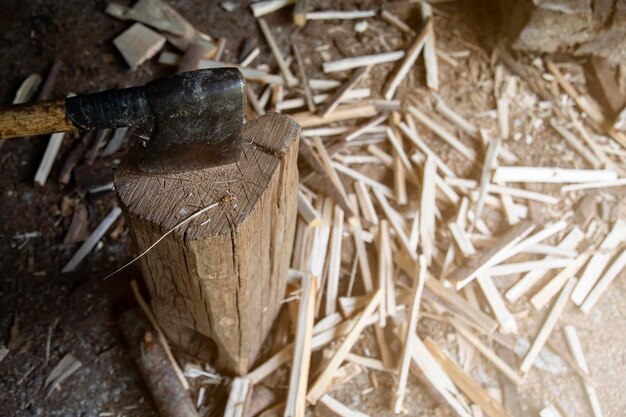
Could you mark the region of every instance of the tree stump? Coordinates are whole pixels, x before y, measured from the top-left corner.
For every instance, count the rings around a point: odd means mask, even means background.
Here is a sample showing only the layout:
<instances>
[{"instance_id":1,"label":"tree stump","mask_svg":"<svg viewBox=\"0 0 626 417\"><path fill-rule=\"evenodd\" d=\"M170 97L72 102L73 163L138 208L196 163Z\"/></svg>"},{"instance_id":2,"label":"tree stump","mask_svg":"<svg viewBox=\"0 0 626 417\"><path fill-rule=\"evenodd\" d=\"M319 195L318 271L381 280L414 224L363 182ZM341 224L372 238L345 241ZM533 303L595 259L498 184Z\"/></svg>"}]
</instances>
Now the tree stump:
<instances>
[{"instance_id":1,"label":"tree stump","mask_svg":"<svg viewBox=\"0 0 626 417\"><path fill-rule=\"evenodd\" d=\"M200 210L214 203L219 204L179 227L167 236L140 259L140 266L151 297L151 304L158 321L169 339L187 352L201 356L210 344L218 349L216 367L227 374L244 375L250 368L278 312L285 288L295 229L298 181L297 163L299 126L289 118L276 114L268 114L244 126L244 152L239 163L219 167L176 174L148 175L138 170L139 145L131 149L114 174L114 182L128 226L141 253L167 232Z\"/></svg>"}]
</instances>

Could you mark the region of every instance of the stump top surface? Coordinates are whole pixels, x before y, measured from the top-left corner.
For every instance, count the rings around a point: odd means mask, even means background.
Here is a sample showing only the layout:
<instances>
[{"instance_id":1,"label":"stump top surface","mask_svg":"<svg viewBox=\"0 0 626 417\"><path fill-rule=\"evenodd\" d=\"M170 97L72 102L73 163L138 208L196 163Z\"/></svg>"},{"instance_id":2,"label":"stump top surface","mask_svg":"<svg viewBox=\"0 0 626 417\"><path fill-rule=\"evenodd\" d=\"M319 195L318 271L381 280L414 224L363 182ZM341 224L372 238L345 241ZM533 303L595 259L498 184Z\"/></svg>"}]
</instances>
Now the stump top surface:
<instances>
[{"instance_id":1,"label":"stump top surface","mask_svg":"<svg viewBox=\"0 0 626 417\"><path fill-rule=\"evenodd\" d=\"M207 237L227 233L245 220L279 166L281 159L293 141L298 138L300 127L291 118L275 113L269 113L244 125L243 137L244 145L241 160L235 164L175 174L152 175L141 172L138 168L137 160L141 149L139 144L132 148L120 164L114 175L114 185L122 205L129 213L153 223L165 232L176 226L200 210L214 203L221 203L178 228L176 232L187 240L201 239Z\"/></svg>"}]
</instances>

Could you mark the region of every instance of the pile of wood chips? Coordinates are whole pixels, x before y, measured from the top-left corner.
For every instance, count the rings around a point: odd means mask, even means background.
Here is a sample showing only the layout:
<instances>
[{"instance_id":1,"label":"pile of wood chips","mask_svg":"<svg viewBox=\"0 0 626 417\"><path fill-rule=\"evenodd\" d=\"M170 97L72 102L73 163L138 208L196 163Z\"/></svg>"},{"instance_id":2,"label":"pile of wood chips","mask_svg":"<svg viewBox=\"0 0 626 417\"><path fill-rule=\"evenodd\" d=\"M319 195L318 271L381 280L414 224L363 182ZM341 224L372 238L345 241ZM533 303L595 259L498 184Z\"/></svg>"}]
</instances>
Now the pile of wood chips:
<instances>
[{"instance_id":1,"label":"pile of wood chips","mask_svg":"<svg viewBox=\"0 0 626 417\"><path fill-rule=\"evenodd\" d=\"M539 59L527 66L501 50L485 77L492 79L496 109L485 108L482 117L463 115L436 93L441 82L437 63L456 67L467 54L449 54L437 49L432 6L419 2L423 23L415 29L387 10L309 12L305 1L272 0L253 3L252 9L281 74L272 74L268 68L251 66L262 50L250 47L237 65L248 81L248 120L264 114L266 109L279 112L308 109L288 114L302 126L299 211L285 311L278 318L271 354L247 375L233 380L225 416L304 416L310 406L323 415L364 416L356 404L342 404L333 395L333 387L349 382L358 372L367 372L374 388L379 372L393 375L391 411L415 416L406 406L408 376L412 373L445 415L503 417L518 413L471 377L466 362L470 351L478 352L516 388L535 363L568 304L588 314L626 266L626 221L616 216L596 217L596 195L586 191L626 185L625 168L626 138L601 107L574 86L566 66ZM297 47L285 58L263 16L295 3L294 24L303 25L309 20L359 19L355 29L367 27L367 19L380 19L402 32L409 41L401 50L324 62L324 74L349 73L348 81L308 78L308 69ZM523 166L510 144L531 143L535 120L527 124L511 123L511 111L523 105L519 97L533 97L529 105L535 113L550 112L549 124L572 152L577 152L589 169ZM548 311L534 339L519 363L513 355L500 356L496 353L515 349L519 319L509 306L528 301L534 309ZM603 415L575 327L560 322L571 352L557 352L581 376L594 417ZM250 406L255 386L289 368L287 397L263 411ZM418 336L416 326L421 319L453 327L461 354L452 353L426 335ZM193 40L205 42L205 54L198 62L199 69L234 65L219 60L225 44L193 31ZM376 65L395 63L380 92L362 86ZM422 56L427 84L407 93L403 86ZM462 177L438 149L446 149L470 168L471 176ZM179 65L182 56L164 51L158 59L162 65ZM379 351L360 349L366 356L353 353L364 338L374 339ZM434 147L419 133L426 131L447 145ZM104 231L88 241L93 246L119 214L116 210L109 217ZM132 20L132 12L109 7L108 13ZM553 405L540 412L541 417L562 415ZM503 292L496 283L505 276L512 285ZM149 34L159 50L164 41L160 35ZM144 61L124 54L132 68ZM199 388L198 405L202 405L207 390ZM546 192L535 184L558 184ZM206 372L196 370L187 376L207 377ZM599 195L611 202L616 199L609 193ZM264 87L258 96L251 84ZM407 100L395 100L400 89ZM144 30L133 25L131 34ZM480 119L481 126L467 119Z\"/></svg>"},{"instance_id":2,"label":"pile of wood chips","mask_svg":"<svg viewBox=\"0 0 626 417\"><path fill-rule=\"evenodd\" d=\"M303 126L300 152L308 167L302 172L298 223L286 303L288 313L278 321L278 337L292 340L247 375L233 381L226 416L249 416L247 408L253 388L288 363L290 367L287 400L259 415L305 416L308 406L325 415L362 416L357 404L344 405L333 397L333 388L350 381L356 367L366 371L375 387L377 372L393 374L394 387L390 408L394 413L416 414L404 406L410 372L448 415L501 417L514 414L469 374L465 365L430 338L416 335L418 320L432 320L454 327L461 350L476 350L514 386L523 382L570 302L588 314L626 264L626 222L619 218L608 225L595 217L595 198L584 191L625 185L623 157L626 140L591 98L578 92L556 64L547 60L536 67L547 70L547 74L521 64L503 51L501 60L516 77L497 64L492 75L497 106L493 128L479 127L466 119L435 93L440 83L437 58L455 66L456 60L436 49L431 5L420 2L423 25L415 31L389 11L305 12L299 0L294 11L295 25L314 19L364 19L375 15L411 37L404 50L324 62L323 73L353 71L347 82L308 78L298 48L293 49L298 72L294 75L261 16L293 2L268 0L251 6L283 76L265 75L266 88L259 98L249 89L250 105L258 116L268 108L278 112L306 106L309 110L289 115ZM530 142L523 129L510 123L509 111L520 89L531 87L540 98L534 106L552 110L551 127L587 162L590 170L518 165L520 158L507 148L511 139L521 137ZM491 345L513 350L519 321L508 307L529 295L532 308L549 311L520 362L499 356ZM603 415L575 327L561 324L571 352L559 352L582 378L594 417ZM433 106L425 106L410 93L408 102L393 101L419 56L423 56L427 85L416 90L430 89ZM418 126L430 131L473 166L477 175L462 178L420 135ZM373 65L396 62L383 90L374 92L360 86ZM352 352L363 337L374 337L379 349L365 357ZM553 222L544 218L542 207L561 207L562 218ZM502 293L494 282L505 275L518 277L512 286ZM536 192L537 184L560 184L560 192ZM542 417L562 415L552 404L540 412ZM493 211L502 213L503 222L492 226ZM311 367L311 354L322 349L323 353ZM258 81L257 74L242 67L247 78ZM550 82L561 88L555 93L545 86ZM581 198L578 210L572 212L572 202ZM289 87L302 86L295 97Z\"/></svg>"}]
</instances>

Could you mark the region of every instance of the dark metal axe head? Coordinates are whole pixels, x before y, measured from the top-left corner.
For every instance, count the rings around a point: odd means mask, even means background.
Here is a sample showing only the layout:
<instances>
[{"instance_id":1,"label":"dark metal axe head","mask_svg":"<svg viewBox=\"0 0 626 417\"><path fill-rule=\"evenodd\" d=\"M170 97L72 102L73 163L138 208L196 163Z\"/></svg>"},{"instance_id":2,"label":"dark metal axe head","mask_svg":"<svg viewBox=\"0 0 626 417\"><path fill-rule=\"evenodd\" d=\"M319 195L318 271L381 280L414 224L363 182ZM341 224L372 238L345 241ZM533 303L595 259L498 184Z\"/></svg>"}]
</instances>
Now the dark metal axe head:
<instances>
[{"instance_id":1,"label":"dark metal axe head","mask_svg":"<svg viewBox=\"0 0 626 417\"><path fill-rule=\"evenodd\" d=\"M75 125L85 128L135 126L150 133L150 139L139 157L139 168L145 172L160 174L196 170L235 162L239 160L242 149L242 135L245 101L244 87L245 83L240 71L235 68L218 68L176 74L150 82L144 87L136 87L69 98L66 102L68 116Z\"/></svg>"}]
</instances>

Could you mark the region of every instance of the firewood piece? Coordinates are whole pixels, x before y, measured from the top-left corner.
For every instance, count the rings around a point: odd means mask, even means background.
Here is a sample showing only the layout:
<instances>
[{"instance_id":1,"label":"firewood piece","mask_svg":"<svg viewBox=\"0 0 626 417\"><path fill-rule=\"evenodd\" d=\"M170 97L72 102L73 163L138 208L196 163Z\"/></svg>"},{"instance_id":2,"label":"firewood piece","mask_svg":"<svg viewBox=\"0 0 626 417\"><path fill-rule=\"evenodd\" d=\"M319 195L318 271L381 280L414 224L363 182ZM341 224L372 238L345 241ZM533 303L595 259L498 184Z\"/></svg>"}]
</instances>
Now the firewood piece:
<instances>
[{"instance_id":1,"label":"firewood piece","mask_svg":"<svg viewBox=\"0 0 626 417\"><path fill-rule=\"evenodd\" d=\"M353 119L356 118L366 118L378 115L378 111L374 105L370 104L349 104L340 106L325 118L318 115L314 115L309 112L302 112L288 115L304 128L318 126L328 124L334 122Z\"/></svg>"},{"instance_id":2,"label":"firewood piece","mask_svg":"<svg viewBox=\"0 0 626 417\"><path fill-rule=\"evenodd\" d=\"M436 401L446 408L453 416L460 417L470 417L475 415L469 411L468 406L459 395L459 391L446 372L417 335L414 335L415 341L415 348L413 352L413 360L411 366L411 371L427 388Z\"/></svg>"},{"instance_id":3,"label":"firewood piece","mask_svg":"<svg viewBox=\"0 0 626 417\"><path fill-rule=\"evenodd\" d=\"M382 18L396 28L402 32L406 34L414 36L416 32L412 29L404 22L398 17L391 13L387 10L383 9L380 13L381 18Z\"/></svg>"},{"instance_id":4,"label":"firewood piece","mask_svg":"<svg viewBox=\"0 0 626 417\"><path fill-rule=\"evenodd\" d=\"M309 111L312 113L316 112L317 108L314 102L314 99L309 83L305 64L299 48L295 42L292 46L298 67L300 78L301 83L304 89L307 106ZM300 5L303 1L304 0L299 0L296 6ZM304 6L306 9L306 4ZM303 2L306 3L306 0Z\"/></svg>"},{"instance_id":5,"label":"firewood piece","mask_svg":"<svg viewBox=\"0 0 626 417\"><path fill-rule=\"evenodd\" d=\"M320 399L318 403L322 405L334 415L340 417L368 417L368 415L364 413L354 410L348 407L342 403L333 398L328 394L324 394Z\"/></svg>"},{"instance_id":6,"label":"firewood piece","mask_svg":"<svg viewBox=\"0 0 626 417\"><path fill-rule=\"evenodd\" d=\"M373 295L371 300L356 321L352 329L337 349L332 357L315 381L309 390L307 397L308 402L315 404L323 395L330 380L349 352L366 325L369 318L379 305L381 301L382 295L380 290Z\"/></svg>"},{"instance_id":7,"label":"firewood piece","mask_svg":"<svg viewBox=\"0 0 626 417\"><path fill-rule=\"evenodd\" d=\"M573 358L584 373L589 374L589 370L578 334L575 327L570 325L563 326L564 335ZM585 389L594 417L602 417L603 415L601 407L595 387L587 381L583 381Z\"/></svg>"},{"instance_id":8,"label":"firewood piece","mask_svg":"<svg viewBox=\"0 0 626 417\"><path fill-rule=\"evenodd\" d=\"M386 63L398 61L405 56L405 51L399 51L387 52L378 54L368 55L356 57L352 57L323 63L323 67L324 73L338 72L361 67Z\"/></svg>"},{"instance_id":9,"label":"firewood piece","mask_svg":"<svg viewBox=\"0 0 626 417\"><path fill-rule=\"evenodd\" d=\"M263 18L258 18L257 20L260 28L267 42L282 73L285 79L287 86L292 87L298 84L298 80L294 77L289 68L281 53L280 49L276 43L270 30L267 24Z\"/></svg>"},{"instance_id":10,"label":"firewood piece","mask_svg":"<svg viewBox=\"0 0 626 417\"><path fill-rule=\"evenodd\" d=\"M409 319L404 340L400 364L398 380L392 402L392 409L396 414L401 411L407 384L409 370L412 357L413 347L415 338L414 335L416 331L419 315L420 304L423 290L426 278L426 273L427 263L424 255L420 255L418 263L419 267L418 280L413 281L413 286L411 300L411 304L409 312Z\"/></svg>"},{"instance_id":11,"label":"firewood piece","mask_svg":"<svg viewBox=\"0 0 626 417\"><path fill-rule=\"evenodd\" d=\"M509 120L509 97L502 97L497 99L496 103L497 115L498 126L499 136L503 139L508 139L510 135Z\"/></svg>"},{"instance_id":12,"label":"firewood piece","mask_svg":"<svg viewBox=\"0 0 626 417\"><path fill-rule=\"evenodd\" d=\"M189 394L180 381L168 358L164 348L157 340L150 325L144 316L137 310L130 310L124 314L118 322L130 349L130 354L135 360L150 392L160 415L166 417L197 417L198 415Z\"/></svg>"},{"instance_id":13,"label":"firewood piece","mask_svg":"<svg viewBox=\"0 0 626 417\"><path fill-rule=\"evenodd\" d=\"M291 368L289 387L284 417L304 417L306 406L306 396L310 362L311 356L311 343L313 335L313 327L315 311L315 302L317 287L317 280L315 276L311 276L302 280L303 293L300 299L295 339L294 344L294 353Z\"/></svg>"},{"instance_id":14,"label":"firewood piece","mask_svg":"<svg viewBox=\"0 0 626 417\"><path fill-rule=\"evenodd\" d=\"M141 249L149 248L162 235L162 231L174 230L140 259L143 275L152 296L152 307L162 329L175 344L194 353L206 348L206 338L212 339L219 352L216 368L238 375L245 374L253 362L276 317L284 294L296 223L298 178L296 165L299 127L285 116L269 113L244 125L243 136L246 145L239 163L202 170L157 176L147 176L138 169L137 160L140 147L132 148L115 172L114 180L130 231ZM188 219L195 213L202 213L180 227L181 219ZM219 208L204 213L198 207L206 209L218 203ZM231 320L216 320L217 316ZM187 291L192 284L195 291Z\"/></svg>"},{"instance_id":15,"label":"firewood piece","mask_svg":"<svg viewBox=\"0 0 626 417\"><path fill-rule=\"evenodd\" d=\"M465 258L475 255L476 251L471 241L465 232L456 222L448 222L448 228L453 239L459 249L463 254Z\"/></svg>"},{"instance_id":16,"label":"firewood piece","mask_svg":"<svg viewBox=\"0 0 626 417\"><path fill-rule=\"evenodd\" d=\"M494 352L486 346L483 342L461 323L457 319L451 318L450 322L458 333L480 352L509 380L516 385L519 385L522 381L522 377Z\"/></svg>"},{"instance_id":17,"label":"firewood piece","mask_svg":"<svg viewBox=\"0 0 626 417\"><path fill-rule=\"evenodd\" d=\"M405 54L403 60L396 69L394 74L388 83L385 90L384 96L387 100L391 100L395 95L397 89L412 67L417 59L432 32L432 20L428 17L422 29L413 41L410 47Z\"/></svg>"},{"instance_id":18,"label":"firewood piece","mask_svg":"<svg viewBox=\"0 0 626 417\"><path fill-rule=\"evenodd\" d=\"M455 173L439 158L435 152L431 150L421 138L412 130L404 123L399 123L399 127L406 137L410 139L412 143L416 145L418 149L429 157L433 159L440 171L444 173L447 176L452 177L456 177Z\"/></svg>"},{"instance_id":19,"label":"firewood piece","mask_svg":"<svg viewBox=\"0 0 626 417\"><path fill-rule=\"evenodd\" d=\"M70 152L63 166L59 175L58 181L62 184L68 184L73 170L83 157L87 148L88 143L92 141L95 131L89 131L83 135L79 141L74 148Z\"/></svg>"},{"instance_id":20,"label":"firewood piece","mask_svg":"<svg viewBox=\"0 0 626 417\"><path fill-rule=\"evenodd\" d=\"M580 308L585 314L589 313L592 308L613 281L621 272L626 266L626 249L624 249L615 259L611 265L607 269L603 276L599 279L597 284L593 288L580 306Z\"/></svg>"},{"instance_id":21,"label":"firewood piece","mask_svg":"<svg viewBox=\"0 0 626 417\"><path fill-rule=\"evenodd\" d=\"M303 191L298 191L298 212L305 221L307 225L307 227L312 228L319 227L322 223L320 215L315 209L310 202L302 192Z\"/></svg>"},{"instance_id":22,"label":"firewood piece","mask_svg":"<svg viewBox=\"0 0 626 417\"><path fill-rule=\"evenodd\" d=\"M522 221L513 227L499 238L494 244L478 253L476 257L467 260L465 264L453 271L450 276L456 283L457 290L462 288L484 271L495 264L499 258L523 239L535 228L531 221Z\"/></svg>"},{"instance_id":23,"label":"firewood piece","mask_svg":"<svg viewBox=\"0 0 626 417\"><path fill-rule=\"evenodd\" d=\"M59 132L51 135L43 157L38 168L34 178L35 183L41 186L45 185L46 182L62 143L65 136L65 132Z\"/></svg>"},{"instance_id":24,"label":"firewood piece","mask_svg":"<svg viewBox=\"0 0 626 417\"><path fill-rule=\"evenodd\" d=\"M74 209L74 213L69 227L67 232L62 243L67 244L81 242L87 239L89 235L88 230L88 213L87 209L84 204L77 204Z\"/></svg>"},{"instance_id":25,"label":"firewood piece","mask_svg":"<svg viewBox=\"0 0 626 417\"><path fill-rule=\"evenodd\" d=\"M104 158L116 154L119 150L128 134L130 129L127 127L123 127L117 128L113 131L112 137L108 140L107 144L102 152L102 157Z\"/></svg>"},{"instance_id":26,"label":"firewood piece","mask_svg":"<svg viewBox=\"0 0 626 417\"><path fill-rule=\"evenodd\" d=\"M453 110L437 95L433 94L435 98L435 110L443 117L474 139L478 139L479 129Z\"/></svg>"},{"instance_id":27,"label":"firewood piece","mask_svg":"<svg viewBox=\"0 0 626 417\"><path fill-rule=\"evenodd\" d=\"M435 44L435 34L432 7L428 2L420 3L422 18L430 22L431 27L424 47L424 60L426 72L426 85L432 90L437 91L439 87L437 55Z\"/></svg>"},{"instance_id":28,"label":"firewood piece","mask_svg":"<svg viewBox=\"0 0 626 417\"><path fill-rule=\"evenodd\" d=\"M378 225L378 217L374 208L373 202L370 195L364 182L360 181L354 181L354 187L358 200L360 209L363 216L365 220L373 225Z\"/></svg>"},{"instance_id":29,"label":"firewood piece","mask_svg":"<svg viewBox=\"0 0 626 417\"><path fill-rule=\"evenodd\" d=\"M590 151L584 147L584 146L576 136L571 132L563 126L559 124L556 120L552 119L550 121L550 126L558 132L572 148L573 148L595 169L600 168L601 164L600 160Z\"/></svg>"},{"instance_id":30,"label":"firewood piece","mask_svg":"<svg viewBox=\"0 0 626 417\"><path fill-rule=\"evenodd\" d=\"M394 198L394 194L392 189L381 183L372 179L361 173L336 162L331 163L335 169L339 172L357 181L361 181L362 182L371 188L376 190L382 195L390 198Z\"/></svg>"},{"instance_id":31,"label":"firewood piece","mask_svg":"<svg viewBox=\"0 0 626 417\"><path fill-rule=\"evenodd\" d=\"M477 156L476 151L470 148L463 143L451 133L438 124L425 114L423 113L414 106L409 106L409 113L416 119L427 127L440 138L466 158L473 162L477 162Z\"/></svg>"},{"instance_id":32,"label":"firewood piece","mask_svg":"<svg viewBox=\"0 0 626 417\"><path fill-rule=\"evenodd\" d=\"M506 297L509 302L515 302L518 300L546 275L548 271L547 269L537 269L527 273L514 285L506 292ZM583 232L579 227L574 227L558 245L557 248L568 249L575 249L585 236ZM549 260L554 259L554 256L549 256L544 259ZM565 268L569 271L572 265ZM578 261L573 261L575 265ZM559 273L559 275L564 276L568 274L562 275Z\"/></svg>"},{"instance_id":33,"label":"firewood piece","mask_svg":"<svg viewBox=\"0 0 626 417\"><path fill-rule=\"evenodd\" d=\"M261 1L251 4L250 7L253 13L254 17L258 18L267 14L269 14L295 3L296 3L296 0L268 0L264 1Z\"/></svg>"},{"instance_id":34,"label":"firewood piece","mask_svg":"<svg viewBox=\"0 0 626 417\"><path fill-rule=\"evenodd\" d=\"M326 281L326 297L325 314L328 315L332 314L336 311L337 299L339 288L339 283L341 263L341 253L343 233L344 223L344 211L338 206L334 206L333 223L330 244L330 250L328 264L328 269Z\"/></svg>"},{"instance_id":35,"label":"firewood piece","mask_svg":"<svg viewBox=\"0 0 626 417\"><path fill-rule=\"evenodd\" d=\"M325 11L311 12L307 13L306 18L309 20L340 20L361 19L375 16L377 11L371 10L364 10L362 11Z\"/></svg>"},{"instance_id":36,"label":"firewood piece","mask_svg":"<svg viewBox=\"0 0 626 417\"><path fill-rule=\"evenodd\" d=\"M625 186L626 184L626 178L617 178L619 179L605 181L585 183L579 184L570 185L561 187L561 193L565 193L583 190L603 188L607 188Z\"/></svg>"},{"instance_id":37,"label":"firewood piece","mask_svg":"<svg viewBox=\"0 0 626 417\"><path fill-rule=\"evenodd\" d=\"M435 242L436 228L435 213L437 210L435 198L435 185L436 167L434 162L431 158L427 158L423 171L422 186L420 197L419 224L419 238L422 249L428 265L430 265L435 252L436 247Z\"/></svg>"},{"instance_id":38,"label":"firewood piece","mask_svg":"<svg viewBox=\"0 0 626 417\"><path fill-rule=\"evenodd\" d=\"M493 180L495 182L504 182L508 183L512 182L539 183L590 183L594 182L615 180L618 176L617 172L610 170L567 169L563 168L534 167L516 166L501 166L495 169Z\"/></svg>"},{"instance_id":39,"label":"firewood piece","mask_svg":"<svg viewBox=\"0 0 626 417\"><path fill-rule=\"evenodd\" d=\"M514 316L509 310L504 302L504 301L490 275L486 273L480 273L476 279L492 311L499 323L503 333L508 334L516 334L518 330L518 326Z\"/></svg>"},{"instance_id":40,"label":"firewood piece","mask_svg":"<svg viewBox=\"0 0 626 417\"><path fill-rule=\"evenodd\" d=\"M342 85L330 98L324 105L320 107L320 113L322 117L326 117L333 112L348 93L362 80L366 77L371 67L366 65L365 67L357 69L352 75L349 80Z\"/></svg>"},{"instance_id":41,"label":"firewood piece","mask_svg":"<svg viewBox=\"0 0 626 417\"><path fill-rule=\"evenodd\" d=\"M574 278L570 278L558 297L531 346L523 360L520 369L524 374L528 372L542 349L556 324L567 303L574 288L576 282Z\"/></svg>"},{"instance_id":42,"label":"firewood piece","mask_svg":"<svg viewBox=\"0 0 626 417\"><path fill-rule=\"evenodd\" d=\"M407 235L405 229L394 214L390 205L388 201L385 197L381 191L376 188L372 188L372 191L376 199L380 205L387 218L393 227L398 237L409 255L413 259L417 259L417 255L411 246Z\"/></svg>"},{"instance_id":43,"label":"firewood piece","mask_svg":"<svg viewBox=\"0 0 626 417\"><path fill-rule=\"evenodd\" d=\"M92 165L96 159L100 150L106 141L107 138L111 132L111 129L106 128L97 130L96 134L88 148L85 154L85 164Z\"/></svg>"},{"instance_id":44,"label":"firewood piece","mask_svg":"<svg viewBox=\"0 0 626 417\"><path fill-rule=\"evenodd\" d=\"M424 343L430 352L452 380L471 401L479 405L484 412L490 417L510 417L509 412L486 391L466 373L446 354L438 348L434 342L430 339L426 339Z\"/></svg>"},{"instance_id":45,"label":"firewood piece","mask_svg":"<svg viewBox=\"0 0 626 417\"><path fill-rule=\"evenodd\" d=\"M38 74L32 74L25 78L16 92L14 98L12 102L13 105L26 103L32 100L35 95L39 89L42 82L42 77Z\"/></svg>"},{"instance_id":46,"label":"firewood piece","mask_svg":"<svg viewBox=\"0 0 626 417\"><path fill-rule=\"evenodd\" d=\"M373 118L363 125L353 130L341 140L345 142L349 142L361 135L367 132L371 132L388 118L387 114L383 114Z\"/></svg>"},{"instance_id":47,"label":"firewood piece","mask_svg":"<svg viewBox=\"0 0 626 417\"><path fill-rule=\"evenodd\" d=\"M64 267L61 272L64 273L74 271L83 259L87 256L117 219L121 213L121 209L115 205L112 209L85 241Z\"/></svg>"},{"instance_id":48,"label":"firewood piece","mask_svg":"<svg viewBox=\"0 0 626 417\"><path fill-rule=\"evenodd\" d=\"M306 98L293 98L291 99L283 100L277 103L276 110L279 111L291 110L303 107L307 105ZM371 90L368 88L359 88L351 90L345 94L339 103L347 103L355 100L368 98L371 94ZM326 103L332 97L328 94L320 94L312 96L313 103L316 105ZM339 127L335 128L326 128L329 129L337 129L331 135L330 130L328 134L330 136L352 130L348 127ZM317 133L312 134L303 130L302 136L324 136L323 134Z\"/></svg>"},{"instance_id":49,"label":"firewood piece","mask_svg":"<svg viewBox=\"0 0 626 417\"><path fill-rule=\"evenodd\" d=\"M296 26L306 26L308 7L308 0L297 0L295 6L293 14L293 21Z\"/></svg>"},{"instance_id":50,"label":"firewood piece","mask_svg":"<svg viewBox=\"0 0 626 417\"><path fill-rule=\"evenodd\" d=\"M612 255L618 246L626 240L626 221L619 219L612 227L610 231L602 242L598 248L600 252L593 255L588 264L585 270L581 276L572 294L572 300L576 305L580 306L600 277L603 271L610 261Z\"/></svg>"},{"instance_id":51,"label":"firewood piece","mask_svg":"<svg viewBox=\"0 0 626 417\"><path fill-rule=\"evenodd\" d=\"M501 137L496 137L495 139L487 140L486 131L480 130L484 140L487 141L487 149L481 171L480 184L478 190L478 196L474 208L474 219L470 227L470 231L474 229L476 223L481 217L489 185L492 175L492 170L497 164L497 159L499 151L501 147Z\"/></svg>"},{"instance_id":52,"label":"firewood piece","mask_svg":"<svg viewBox=\"0 0 626 417\"><path fill-rule=\"evenodd\" d=\"M250 84L246 84L246 93L248 100L249 103L257 114L257 118L265 114L265 109L262 107L256 94L252 88Z\"/></svg>"},{"instance_id":53,"label":"firewood piece","mask_svg":"<svg viewBox=\"0 0 626 417\"><path fill-rule=\"evenodd\" d=\"M153 31L140 23L135 23L128 29L114 39L113 42L120 52L129 66L134 71L142 64L157 54L164 45L166 41L164 37Z\"/></svg>"}]
</instances>

